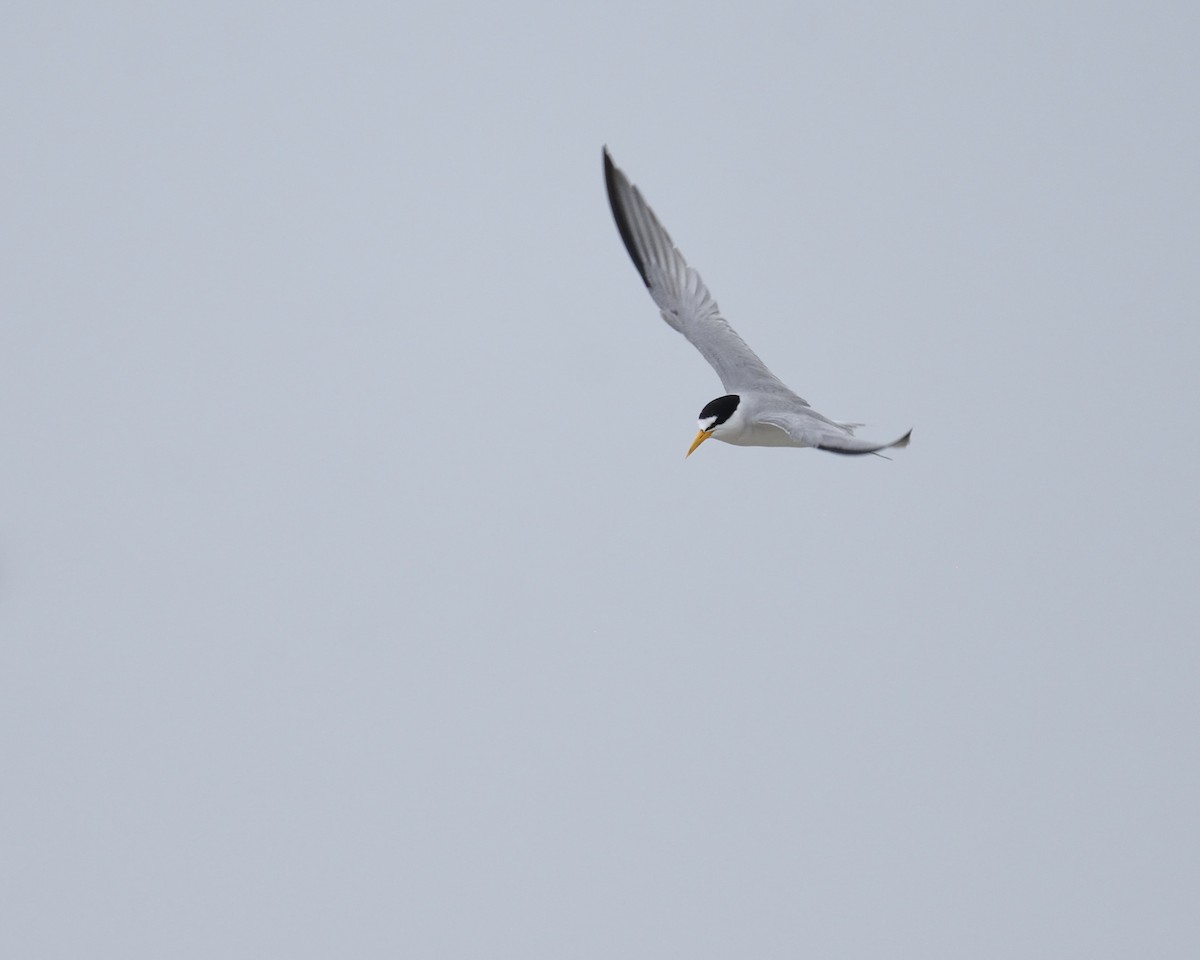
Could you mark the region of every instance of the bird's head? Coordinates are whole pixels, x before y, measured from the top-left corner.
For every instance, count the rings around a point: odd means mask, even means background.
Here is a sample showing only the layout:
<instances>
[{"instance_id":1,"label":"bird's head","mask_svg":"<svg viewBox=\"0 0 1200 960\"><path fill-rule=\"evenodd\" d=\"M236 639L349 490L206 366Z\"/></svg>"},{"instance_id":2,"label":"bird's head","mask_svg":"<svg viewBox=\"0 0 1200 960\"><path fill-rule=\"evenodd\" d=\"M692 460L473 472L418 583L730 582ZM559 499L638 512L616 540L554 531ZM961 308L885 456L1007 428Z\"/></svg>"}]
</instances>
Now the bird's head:
<instances>
[{"instance_id":1,"label":"bird's head","mask_svg":"<svg viewBox=\"0 0 1200 960\"><path fill-rule=\"evenodd\" d=\"M736 395L726 395L713 400L704 406L698 420L699 432L685 456L689 456L706 440L713 435L720 439L725 433L736 433L740 428L736 415L740 404L740 397Z\"/></svg>"}]
</instances>

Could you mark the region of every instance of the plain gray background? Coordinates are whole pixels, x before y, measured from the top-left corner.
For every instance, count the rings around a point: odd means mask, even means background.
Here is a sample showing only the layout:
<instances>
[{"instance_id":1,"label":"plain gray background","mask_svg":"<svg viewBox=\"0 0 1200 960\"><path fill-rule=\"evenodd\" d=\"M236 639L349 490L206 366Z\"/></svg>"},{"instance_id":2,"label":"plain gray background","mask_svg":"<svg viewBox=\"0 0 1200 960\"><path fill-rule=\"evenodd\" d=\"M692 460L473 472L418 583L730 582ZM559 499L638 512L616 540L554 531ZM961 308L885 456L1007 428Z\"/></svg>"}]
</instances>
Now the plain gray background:
<instances>
[{"instance_id":1,"label":"plain gray background","mask_svg":"<svg viewBox=\"0 0 1200 960\"><path fill-rule=\"evenodd\" d=\"M1200 956L1197 363L1200 304L1200 9L1194 4L917 4L612 2L593 6L530 1L505 4L6 4L0 51L3 111L0 372L0 747L3 757L0 955L16 958L1180 957ZM829 416L869 421L865 437L915 436L893 461L708 444L685 462L699 409L722 390L701 357L660 321L613 229L600 176L602 143L639 186L739 331L782 378Z\"/></svg>"}]
</instances>

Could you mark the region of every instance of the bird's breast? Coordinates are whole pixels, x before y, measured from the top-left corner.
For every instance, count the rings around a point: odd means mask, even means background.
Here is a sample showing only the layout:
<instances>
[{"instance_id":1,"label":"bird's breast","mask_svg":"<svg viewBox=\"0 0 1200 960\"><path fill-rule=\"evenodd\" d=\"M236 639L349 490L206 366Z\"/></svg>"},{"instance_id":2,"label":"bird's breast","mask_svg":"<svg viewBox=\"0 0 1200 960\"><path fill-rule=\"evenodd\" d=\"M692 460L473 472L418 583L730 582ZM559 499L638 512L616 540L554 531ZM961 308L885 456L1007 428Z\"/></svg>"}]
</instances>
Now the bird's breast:
<instances>
[{"instance_id":1,"label":"bird's breast","mask_svg":"<svg viewBox=\"0 0 1200 960\"><path fill-rule=\"evenodd\" d=\"M760 423L742 424L741 429L726 436L714 434L716 438L731 444L743 446L754 446L775 447L779 446L798 447L803 445L795 441L783 430L770 424Z\"/></svg>"}]
</instances>

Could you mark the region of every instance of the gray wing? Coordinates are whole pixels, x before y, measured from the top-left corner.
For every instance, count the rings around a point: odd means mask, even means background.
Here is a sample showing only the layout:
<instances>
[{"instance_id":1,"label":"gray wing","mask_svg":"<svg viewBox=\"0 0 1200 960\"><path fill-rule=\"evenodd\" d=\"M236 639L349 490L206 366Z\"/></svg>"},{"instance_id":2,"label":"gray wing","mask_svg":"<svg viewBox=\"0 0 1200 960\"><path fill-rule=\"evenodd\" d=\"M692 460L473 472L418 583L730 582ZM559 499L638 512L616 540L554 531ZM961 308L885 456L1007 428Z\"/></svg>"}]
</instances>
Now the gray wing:
<instances>
[{"instance_id":1,"label":"gray wing","mask_svg":"<svg viewBox=\"0 0 1200 960\"><path fill-rule=\"evenodd\" d=\"M617 227L628 252L665 321L689 340L715 370L729 394L751 390L766 393L784 393L803 404L807 404L776 378L721 316L717 305L697 272L689 266L637 189L615 165L605 147L604 167L608 198Z\"/></svg>"},{"instance_id":2,"label":"gray wing","mask_svg":"<svg viewBox=\"0 0 1200 960\"><path fill-rule=\"evenodd\" d=\"M852 435L852 427L858 425L844 425L831 421L814 411L805 409L792 412L775 412L762 414L755 417L756 422L765 423L783 430L798 444L840 454L853 455L873 454L891 448L902 448L909 445L912 429L898 439L885 444L857 438Z\"/></svg>"}]
</instances>

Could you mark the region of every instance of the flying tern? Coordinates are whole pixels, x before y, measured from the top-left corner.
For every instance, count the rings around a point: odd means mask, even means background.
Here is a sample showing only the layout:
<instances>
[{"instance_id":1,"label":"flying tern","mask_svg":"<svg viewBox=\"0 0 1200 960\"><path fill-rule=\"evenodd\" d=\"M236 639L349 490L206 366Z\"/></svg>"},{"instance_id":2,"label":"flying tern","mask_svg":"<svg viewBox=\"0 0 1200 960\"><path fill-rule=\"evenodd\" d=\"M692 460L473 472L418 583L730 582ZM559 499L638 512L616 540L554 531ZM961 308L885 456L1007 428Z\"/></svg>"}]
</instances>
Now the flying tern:
<instances>
[{"instance_id":1,"label":"flying tern","mask_svg":"<svg viewBox=\"0 0 1200 960\"><path fill-rule=\"evenodd\" d=\"M808 447L846 455L879 454L883 449L907 447L912 431L887 444L854 438L853 430L863 424L838 422L825 417L773 375L720 314L717 304L697 272L689 266L639 191L614 164L606 147L603 154L607 193L617 229L632 260L664 320L691 342L717 373L727 393L703 406L698 421L699 431L686 456L711 437L734 445Z\"/></svg>"}]
</instances>

